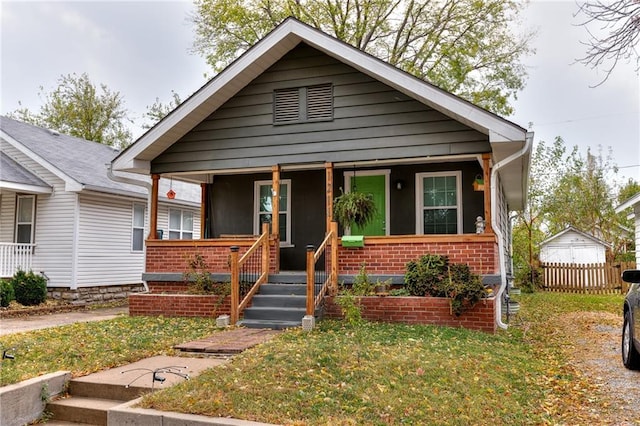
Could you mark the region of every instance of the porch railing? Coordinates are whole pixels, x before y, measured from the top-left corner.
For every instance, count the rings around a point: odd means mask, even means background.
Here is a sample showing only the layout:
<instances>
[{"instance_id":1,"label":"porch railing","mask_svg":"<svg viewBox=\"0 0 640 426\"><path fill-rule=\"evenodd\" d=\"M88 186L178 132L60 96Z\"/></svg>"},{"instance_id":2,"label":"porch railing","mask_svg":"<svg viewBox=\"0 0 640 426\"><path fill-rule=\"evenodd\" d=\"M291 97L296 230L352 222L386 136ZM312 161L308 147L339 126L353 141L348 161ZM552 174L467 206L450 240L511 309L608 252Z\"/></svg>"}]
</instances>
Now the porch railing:
<instances>
[{"instance_id":1,"label":"porch railing","mask_svg":"<svg viewBox=\"0 0 640 426\"><path fill-rule=\"evenodd\" d=\"M331 222L330 229L325 238L316 251L313 246L307 246L307 260L306 273L307 277L306 306L306 315L313 315L315 311L319 306L327 292L337 290L338 267L338 228L336 222ZM324 270L316 270L316 265L324 253ZM327 247L331 247L329 253L327 253Z\"/></svg>"},{"instance_id":2,"label":"porch railing","mask_svg":"<svg viewBox=\"0 0 640 426\"><path fill-rule=\"evenodd\" d=\"M12 277L18 269L25 271L28 271L32 269L32 260L35 244L13 243L0 243L0 278Z\"/></svg>"},{"instance_id":3,"label":"porch railing","mask_svg":"<svg viewBox=\"0 0 640 426\"><path fill-rule=\"evenodd\" d=\"M262 227L262 233L256 242L240 257L239 254L239 246L234 246L230 247L231 253L230 263L231 271L231 307L230 324L236 324L240 315L259 288L261 284L267 281L269 272L269 258L270 254L269 245L269 223L264 223Z\"/></svg>"}]
</instances>

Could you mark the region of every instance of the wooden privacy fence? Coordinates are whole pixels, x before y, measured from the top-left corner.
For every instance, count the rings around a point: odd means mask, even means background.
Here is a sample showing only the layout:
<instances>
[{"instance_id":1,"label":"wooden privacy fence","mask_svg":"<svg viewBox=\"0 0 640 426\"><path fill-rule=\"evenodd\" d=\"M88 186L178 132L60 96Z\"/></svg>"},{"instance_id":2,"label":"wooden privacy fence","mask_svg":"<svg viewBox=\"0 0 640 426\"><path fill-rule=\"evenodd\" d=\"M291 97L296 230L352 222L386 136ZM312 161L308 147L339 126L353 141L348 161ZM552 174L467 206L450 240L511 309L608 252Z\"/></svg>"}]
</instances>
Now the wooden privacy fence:
<instances>
[{"instance_id":1,"label":"wooden privacy fence","mask_svg":"<svg viewBox=\"0 0 640 426\"><path fill-rule=\"evenodd\" d=\"M635 262L614 262L612 263L584 264L550 263L542 263L541 267L543 271L544 287L546 291L566 292L571 293L603 294L620 293L625 294L628 289L628 283L624 283L621 279L621 274L623 270L636 268Z\"/></svg>"}]
</instances>

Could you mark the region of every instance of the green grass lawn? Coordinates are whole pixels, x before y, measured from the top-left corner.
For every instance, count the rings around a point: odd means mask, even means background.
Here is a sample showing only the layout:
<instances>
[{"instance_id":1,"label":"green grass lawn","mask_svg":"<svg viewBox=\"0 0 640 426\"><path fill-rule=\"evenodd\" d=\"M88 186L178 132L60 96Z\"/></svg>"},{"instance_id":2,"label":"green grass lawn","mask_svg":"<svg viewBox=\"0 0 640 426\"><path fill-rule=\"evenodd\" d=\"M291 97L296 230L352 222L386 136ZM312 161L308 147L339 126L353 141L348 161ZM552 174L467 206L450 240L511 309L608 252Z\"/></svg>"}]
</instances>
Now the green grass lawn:
<instances>
[{"instance_id":1,"label":"green grass lawn","mask_svg":"<svg viewBox=\"0 0 640 426\"><path fill-rule=\"evenodd\" d=\"M594 424L594 416L606 416L609 409L607 398L571 365L564 334L555 329L554 317L568 313L583 311L601 311L617 313L621 310L622 296L591 296L538 293L519 297L522 309L510 328L495 335L442 327L372 323L351 327L336 321L324 321L311 333L294 330L287 331L269 342L236 356L232 362L208 371L194 379L146 397L143 403L145 407L215 416L223 416L285 424ZM120 318L112 321L79 325L0 338L2 347L28 348L28 361L20 361L20 351L14 366L4 361L1 372L19 370L22 378L61 369L70 369L78 374L126 362L169 349L174 342L191 340L212 331L211 320ZM66 347L72 355L66 366L59 363Z\"/></svg>"}]
</instances>

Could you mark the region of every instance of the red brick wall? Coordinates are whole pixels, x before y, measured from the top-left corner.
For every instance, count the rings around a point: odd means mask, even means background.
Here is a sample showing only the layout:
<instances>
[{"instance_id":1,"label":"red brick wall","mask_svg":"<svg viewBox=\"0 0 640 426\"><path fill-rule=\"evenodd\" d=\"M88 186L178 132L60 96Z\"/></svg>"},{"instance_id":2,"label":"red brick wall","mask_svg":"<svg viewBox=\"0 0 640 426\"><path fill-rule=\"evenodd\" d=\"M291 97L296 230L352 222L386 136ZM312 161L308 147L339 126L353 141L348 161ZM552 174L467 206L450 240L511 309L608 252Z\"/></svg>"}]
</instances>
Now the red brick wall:
<instances>
[{"instance_id":1,"label":"red brick wall","mask_svg":"<svg viewBox=\"0 0 640 426\"><path fill-rule=\"evenodd\" d=\"M409 261L414 260L425 254L436 254L447 255L451 263L467 263L475 274L491 274L498 273L498 248L496 243L488 241L470 242L385 242L368 243L365 236L365 248L349 248L339 247L339 274L357 274L363 262L366 262L367 274L404 274L406 265Z\"/></svg>"},{"instance_id":2,"label":"red brick wall","mask_svg":"<svg viewBox=\"0 0 640 426\"><path fill-rule=\"evenodd\" d=\"M151 273L178 272L182 273L188 270L187 262L196 254L201 254L204 258L210 273L230 273L229 265L230 247L232 243L228 245L200 245L194 242L189 245L185 244L170 244L170 241L160 243L148 244L146 250L146 272ZM276 272L275 253L275 245L270 245L270 272ZM248 250L249 246L239 246L239 255L241 256ZM259 250L255 255L260 256Z\"/></svg>"},{"instance_id":3,"label":"red brick wall","mask_svg":"<svg viewBox=\"0 0 640 426\"><path fill-rule=\"evenodd\" d=\"M224 314L230 314L230 299L228 296L223 304L218 305L218 300L219 296L211 295L161 294L131 294L129 297L129 316L149 316L160 315L170 317L217 317Z\"/></svg>"},{"instance_id":4,"label":"red brick wall","mask_svg":"<svg viewBox=\"0 0 640 426\"><path fill-rule=\"evenodd\" d=\"M459 327L491 333L495 333L496 329L495 316L495 300L491 298L482 300L470 310L457 317L450 312L449 299L432 297L360 297L363 318L371 321L394 322L414 324L429 324L454 327ZM327 296L325 300L325 315L330 318L342 318L341 308L336 304L333 297Z\"/></svg>"}]
</instances>

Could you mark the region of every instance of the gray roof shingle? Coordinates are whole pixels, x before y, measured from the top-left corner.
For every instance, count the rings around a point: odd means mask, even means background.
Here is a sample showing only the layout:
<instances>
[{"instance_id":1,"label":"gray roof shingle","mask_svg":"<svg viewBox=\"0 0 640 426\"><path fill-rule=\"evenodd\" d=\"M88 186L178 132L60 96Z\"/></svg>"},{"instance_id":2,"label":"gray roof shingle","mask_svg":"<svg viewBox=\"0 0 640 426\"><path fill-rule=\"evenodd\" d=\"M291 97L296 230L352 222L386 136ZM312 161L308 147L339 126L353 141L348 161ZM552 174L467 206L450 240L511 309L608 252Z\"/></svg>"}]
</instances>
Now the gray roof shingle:
<instances>
[{"instance_id":1,"label":"gray roof shingle","mask_svg":"<svg viewBox=\"0 0 640 426\"><path fill-rule=\"evenodd\" d=\"M117 193L124 191L142 195L146 194L146 189L142 187L113 181L108 177L106 164L110 162L120 151L106 145L66 135L6 117L0 115L0 129L34 153L77 182L93 189ZM140 180L139 176L132 173L118 173L118 175Z\"/></svg>"},{"instance_id":2,"label":"gray roof shingle","mask_svg":"<svg viewBox=\"0 0 640 426\"><path fill-rule=\"evenodd\" d=\"M30 172L12 159L2 152L0 152L0 181L33 186L46 187L50 187L48 184L38 177Z\"/></svg>"}]
</instances>

